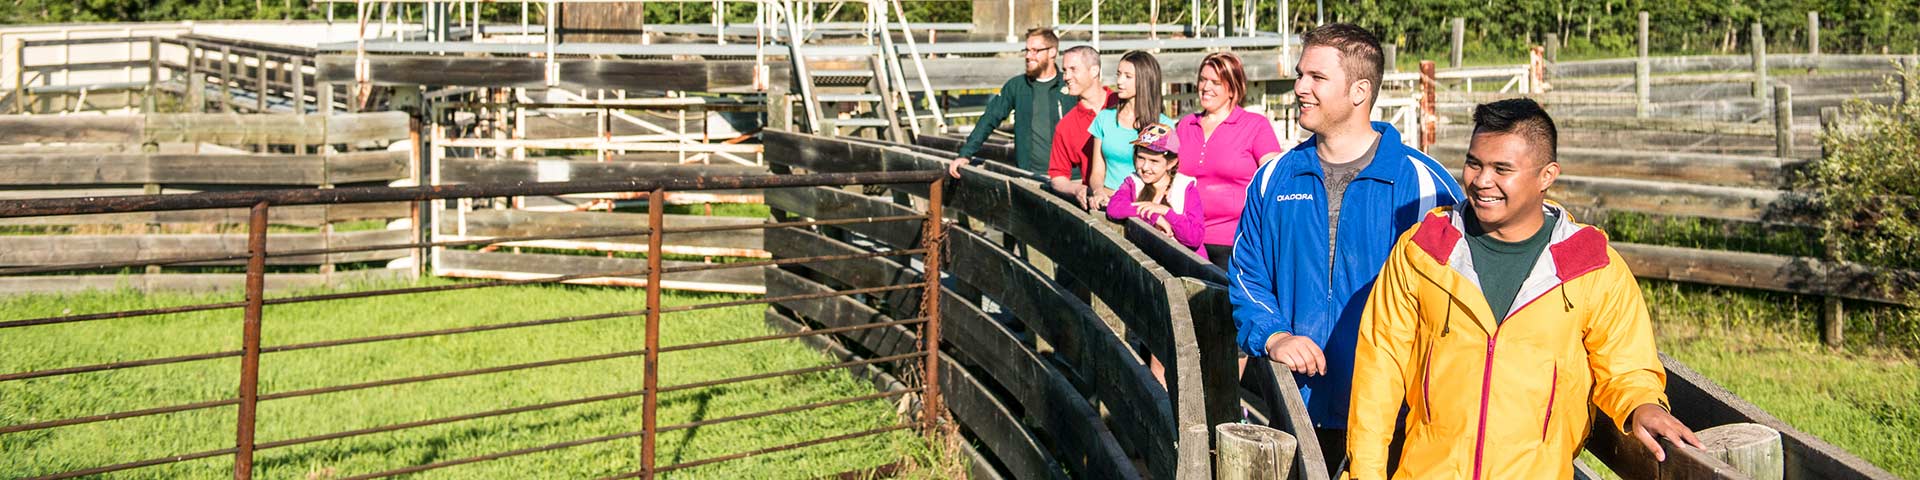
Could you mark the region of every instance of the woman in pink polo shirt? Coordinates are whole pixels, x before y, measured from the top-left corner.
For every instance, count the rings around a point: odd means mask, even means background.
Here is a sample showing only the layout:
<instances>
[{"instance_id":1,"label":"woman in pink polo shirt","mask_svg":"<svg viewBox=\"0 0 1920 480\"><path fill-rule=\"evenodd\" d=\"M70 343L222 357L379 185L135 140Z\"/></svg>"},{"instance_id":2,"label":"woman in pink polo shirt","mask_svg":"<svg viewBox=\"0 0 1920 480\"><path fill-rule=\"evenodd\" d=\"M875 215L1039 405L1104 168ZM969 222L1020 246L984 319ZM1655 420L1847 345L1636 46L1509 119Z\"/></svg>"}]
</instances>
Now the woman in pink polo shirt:
<instances>
[{"instance_id":1,"label":"woman in pink polo shirt","mask_svg":"<svg viewBox=\"0 0 1920 480\"><path fill-rule=\"evenodd\" d=\"M1202 240L1207 258L1222 269L1228 269L1239 220L1245 203L1245 190L1257 169L1266 162L1279 157L1283 151L1268 120L1262 115L1246 111L1239 105L1246 97L1245 75L1240 58L1229 52L1217 52L1202 59L1196 86L1201 111L1182 117L1175 130L1182 146L1182 170L1196 179L1203 205L1205 233Z\"/></svg>"}]
</instances>

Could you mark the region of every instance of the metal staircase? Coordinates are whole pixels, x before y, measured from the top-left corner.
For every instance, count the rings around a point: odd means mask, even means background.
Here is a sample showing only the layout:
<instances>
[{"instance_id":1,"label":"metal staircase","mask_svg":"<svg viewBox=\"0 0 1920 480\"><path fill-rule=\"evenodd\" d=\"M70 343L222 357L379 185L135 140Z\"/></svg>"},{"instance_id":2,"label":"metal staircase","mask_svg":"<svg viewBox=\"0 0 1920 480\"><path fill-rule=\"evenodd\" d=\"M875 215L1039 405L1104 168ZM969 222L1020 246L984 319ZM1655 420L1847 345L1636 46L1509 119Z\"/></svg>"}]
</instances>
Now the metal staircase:
<instances>
[{"instance_id":1,"label":"metal staircase","mask_svg":"<svg viewBox=\"0 0 1920 480\"><path fill-rule=\"evenodd\" d=\"M806 109L809 131L830 136L861 135L890 141L909 142L925 128L943 129L945 125L936 103L929 101L930 115L923 117L916 112L899 54L893 43L894 25L908 41L908 54L924 77L924 71L903 16L899 23L889 21L887 4L891 3L896 16L904 13L897 2L874 0L869 2L867 45L856 50L863 53L851 54L849 49L827 46L818 48L802 45L805 37L789 16L789 59L802 103ZM930 87L923 77L921 83L924 101L931 98ZM922 127L922 119L931 119L933 124Z\"/></svg>"}]
</instances>

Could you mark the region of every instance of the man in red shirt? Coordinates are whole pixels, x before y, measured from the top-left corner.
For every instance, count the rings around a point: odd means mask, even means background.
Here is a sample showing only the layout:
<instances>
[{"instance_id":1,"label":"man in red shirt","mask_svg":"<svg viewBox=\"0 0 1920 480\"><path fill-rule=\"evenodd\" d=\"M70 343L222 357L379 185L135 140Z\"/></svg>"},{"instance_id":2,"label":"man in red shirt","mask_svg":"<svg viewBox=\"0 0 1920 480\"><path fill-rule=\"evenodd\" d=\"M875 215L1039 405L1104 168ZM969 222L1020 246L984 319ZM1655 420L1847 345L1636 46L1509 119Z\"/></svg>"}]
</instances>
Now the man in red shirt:
<instances>
[{"instance_id":1,"label":"man in red shirt","mask_svg":"<svg viewBox=\"0 0 1920 480\"><path fill-rule=\"evenodd\" d=\"M1082 45L1063 51L1064 74L1068 95L1079 97L1079 101L1071 111L1064 115L1054 130L1048 175L1051 189L1076 198L1083 210L1104 207L1106 198L1088 198L1094 195L1089 182L1103 178L1103 161L1095 161L1100 158L1092 149L1090 126L1099 111L1108 105L1112 93L1102 85L1099 52L1093 48ZM1074 169L1079 169L1080 181L1073 180Z\"/></svg>"}]
</instances>

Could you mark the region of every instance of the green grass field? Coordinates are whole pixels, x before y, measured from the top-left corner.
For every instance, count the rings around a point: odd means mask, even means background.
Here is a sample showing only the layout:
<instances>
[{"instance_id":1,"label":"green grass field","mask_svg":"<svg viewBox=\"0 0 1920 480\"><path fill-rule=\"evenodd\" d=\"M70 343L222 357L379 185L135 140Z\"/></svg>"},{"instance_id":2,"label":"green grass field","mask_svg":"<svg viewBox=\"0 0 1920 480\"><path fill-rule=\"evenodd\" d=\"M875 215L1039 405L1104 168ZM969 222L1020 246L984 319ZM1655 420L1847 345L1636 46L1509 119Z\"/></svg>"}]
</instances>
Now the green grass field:
<instances>
[{"instance_id":1,"label":"green grass field","mask_svg":"<svg viewBox=\"0 0 1920 480\"><path fill-rule=\"evenodd\" d=\"M634 357L262 402L257 439L263 442L641 389L642 360ZM644 343L642 317L624 318L269 354L262 356L260 391L275 392L640 349ZM642 400L637 397L258 451L257 478L332 478L640 430ZM641 290L560 286L522 286L266 307L264 346L644 308ZM227 407L0 435L0 477L15 478L229 447L234 443L235 408ZM0 354L0 373L236 349L240 346L241 311L235 310L7 329ZM231 358L0 383L0 426L234 397L240 361ZM691 461L896 424L896 402L876 400L664 433L657 443L659 465ZM660 426L716 418L873 393L873 386L840 370L663 394L660 403ZM912 429L673 472L672 477L804 478L934 456ZM606 476L639 469L640 440L631 438L436 470L418 478L573 478ZM660 386L831 364L830 358L800 343L788 340L662 354ZM0 316L12 319L239 299L236 294L196 297L119 292L0 299ZM771 334L757 305L663 315L661 343L671 345ZM209 478L231 475L230 455L120 473L126 478ZM679 305L738 299L732 296L669 293L664 302Z\"/></svg>"},{"instance_id":2,"label":"green grass field","mask_svg":"<svg viewBox=\"0 0 1920 480\"><path fill-rule=\"evenodd\" d=\"M1855 346L1845 351L1831 350L1821 344L1815 326L1821 303L1815 298L1643 281L1661 350L1787 423L1849 451L1903 478L1920 478L1920 360L1910 352L1886 348Z\"/></svg>"}]
</instances>

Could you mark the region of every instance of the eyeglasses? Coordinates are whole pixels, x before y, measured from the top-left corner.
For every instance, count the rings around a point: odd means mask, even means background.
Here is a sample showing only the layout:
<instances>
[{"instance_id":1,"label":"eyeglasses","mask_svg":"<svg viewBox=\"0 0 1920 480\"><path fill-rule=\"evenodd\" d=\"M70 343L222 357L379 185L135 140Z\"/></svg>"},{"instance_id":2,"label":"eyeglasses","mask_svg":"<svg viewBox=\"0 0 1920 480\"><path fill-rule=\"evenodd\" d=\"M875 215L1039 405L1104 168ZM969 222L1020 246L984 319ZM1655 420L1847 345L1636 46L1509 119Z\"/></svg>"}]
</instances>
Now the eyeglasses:
<instances>
[{"instance_id":1,"label":"eyeglasses","mask_svg":"<svg viewBox=\"0 0 1920 480\"><path fill-rule=\"evenodd\" d=\"M1046 47L1037 49L1027 48L1023 49L1023 52L1027 55L1031 55L1042 54L1048 51L1052 50L1057 47Z\"/></svg>"}]
</instances>

